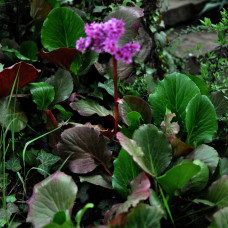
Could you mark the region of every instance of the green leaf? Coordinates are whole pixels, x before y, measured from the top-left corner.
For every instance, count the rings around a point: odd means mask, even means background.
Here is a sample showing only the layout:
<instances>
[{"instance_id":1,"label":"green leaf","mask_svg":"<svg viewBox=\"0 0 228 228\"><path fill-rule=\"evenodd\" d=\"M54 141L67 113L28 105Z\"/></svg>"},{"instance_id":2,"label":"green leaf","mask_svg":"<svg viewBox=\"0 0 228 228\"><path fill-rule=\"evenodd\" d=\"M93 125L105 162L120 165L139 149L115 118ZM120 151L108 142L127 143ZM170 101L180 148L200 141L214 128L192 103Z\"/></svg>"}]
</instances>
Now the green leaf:
<instances>
[{"instance_id":1,"label":"green leaf","mask_svg":"<svg viewBox=\"0 0 228 228\"><path fill-rule=\"evenodd\" d=\"M223 93L219 91L215 91L217 92L212 92L211 97L211 101L214 106L216 113L219 119L223 114L224 114L228 112L228 97Z\"/></svg>"},{"instance_id":2,"label":"green leaf","mask_svg":"<svg viewBox=\"0 0 228 228\"><path fill-rule=\"evenodd\" d=\"M74 75L78 75L79 70L82 66L82 56L81 54L77 54L72 63L70 67L71 72L75 73L74 74Z\"/></svg>"},{"instance_id":3,"label":"green leaf","mask_svg":"<svg viewBox=\"0 0 228 228\"><path fill-rule=\"evenodd\" d=\"M220 209L228 206L228 193L227 195L228 189L228 175L223 175L221 178L211 184L205 197L208 200L216 204L216 206Z\"/></svg>"},{"instance_id":4,"label":"green leaf","mask_svg":"<svg viewBox=\"0 0 228 228\"><path fill-rule=\"evenodd\" d=\"M192 163L186 163L179 165L175 166L170 169L163 175L155 179L162 185L162 186L169 195L172 196L175 194L179 195L179 190L180 190L187 184L190 179L200 171L200 167L199 166ZM178 192L174 192L177 190L178 190Z\"/></svg>"},{"instance_id":5,"label":"green leaf","mask_svg":"<svg viewBox=\"0 0 228 228\"><path fill-rule=\"evenodd\" d=\"M99 82L98 85L98 87L105 89L107 92L108 93L112 96L114 97L114 86L113 79L109 79L107 80L103 83Z\"/></svg>"},{"instance_id":6,"label":"green leaf","mask_svg":"<svg viewBox=\"0 0 228 228\"><path fill-rule=\"evenodd\" d=\"M13 194L11 195L6 197L6 202L9 203L9 202L14 203L16 200L15 194Z\"/></svg>"},{"instance_id":7,"label":"green leaf","mask_svg":"<svg viewBox=\"0 0 228 228\"><path fill-rule=\"evenodd\" d=\"M10 170L14 172L17 172L21 169L20 160L19 158L14 156L15 157L10 158L6 163L6 167L9 171Z\"/></svg>"},{"instance_id":8,"label":"green leaf","mask_svg":"<svg viewBox=\"0 0 228 228\"><path fill-rule=\"evenodd\" d=\"M67 217L70 218L72 209L76 196L78 188L77 187L71 176L69 176L63 173L58 171L41 182L35 185L33 189L33 193L31 197L27 202L28 206L28 213L27 217L26 222L31 222L35 228L40 228L48 224L52 221L54 215L59 211L65 211ZM66 227L68 226L63 226Z\"/></svg>"},{"instance_id":9,"label":"green leaf","mask_svg":"<svg viewBox=\"0 0 228 228\"><path fill-rule=\"evenodd\" d=\"M113 187L123 198L127 198L128 195L130 190L128 189L128 185L141 171L141 170L138 166L132 159L130 156L125 150L121 149L121 150L117 158L114 162L114 172L112 178L112 183Z\"/></svg>"},{"instance_id":10,"label":"green leaf","mask_svg":"<svg viewBox=\"0 0 228 228\"><path fill-rule=\"evenodd\" d=\"M96 102L92 100L88 99L86 100L81 100L74 102L73 101L70 105L73 110L78 111L79 114L83 116L90 116L94 114L96 114L102 117L108 116L109 115L114 116L114 114L112 110L108 110Z\"/></svg>"},{"instance_id":11,"label":"green leaf","mask_svg":"<svg viewBox=\"0 0 228 228\"><path fill-rule=\"evenodd\" d=\"M72 10L68 8L64 7L60 7L62 8L56 8L51 11L48 15L48 16L44 22L43 25L41 32L41 41L44 47L50 51L63 47L74 48L76 43L76 42L80 37L85 36L84 29L84 23L82 19Z\"/></svg>"},{"instance_id":12,"label":"green leaf","mask_svg":"<svg viewBox=\"0 0 228 228\"><path fill-rule=\"evenodd\" d=\"M38 170L42 175L46 176L47 173L46 172L49 172L51 166L58 162L60 159L60 157L50 154L52 153L47 153L43 150L41 150L38 155L37 158L37 160L39 160L41 164L37 167L40 168L45 171L47 171L45 172L44 172L40 170Z\"/></svg>"},{"instance_id":13,"label":"green leaf","mask_svg":"<svg viewBox=\"0 0 228 228\"><path fill-rule=\"evenodd\" d=\"M58 223L56 224L62 225L66 220L66 216L65 211L60 211L56 213L53 218L53 223Z\"/></svg>"},{"instance_id":14,"label":"green leaf","mask_svg":"<svg viewBox=\"0 0 228 228\"><path fill-rule=\"evenodd\" d=\"M198 160L198 159L205 163L208 167L211 173L213 174L215 170L218 165L219 160L219 156L216 150L213 148L207 145L202 145L198 147L192 152L187 156L186 157L187 159Z\"/></svg>"},{"instance_id":15,"label":"green leaf","mask_svg":"<svg viewBox=\"0 0 228 228\"><path fill-rule=\"evenodd\" d=\"M228 173L228 158L224 158L226 157L222 158L221 159L221 175L227 175Z\"/></svg>"},{"instance_id":16,"label":"green leaf","mask_svg":"<svg viewBox=\"0 0 228 228\"><path fill-rule=\"evenodd\" d=\"M80 69L79 70L78 75L81 76L87 74L89 70L92 65L97 61L98 61L99 53L91 50L89 50L84 54L82 56L82 65Z\"/></svg>"},{"instance_id":17,"label":"green leaf","mask_svg":"<svg viewBox=\"0 0 228 228\"><path fill-rule=\"evenodd\" d=\"M160 82L156 88L155 93L149 95L149 102L151 106L153 114L154 121L156 125L160 125L163 120L166 113L166 109L169 109L171 113L175 113L177 117L178 124L184 126L183 122L185 119L186 112L186 108L189 102L194 96L200 92L199 89L194 82L185 75L183 74L178 73L174 74L169 74Z\"/></svg>"},{"instance_id":18,"label":"green leaf","mask_svg":"<svg viewBox=\"0 0 228 228\"><path fill-rule=\"evenodd\" d=\"M63 115L68 119L72 117L73 115L73 113L71 112L67 112L63 106L59 105L55 105L54 108L58 109L61 113Z\"/></svg>"},{"instance_id":19,"label":"green leaf","mask_svg":"<svg viewBox=\"0 0 228 228\"><path fill-rule=\"evenodd\" d=\"M25 155L25 161L31 166L33 166L35 163L37 155L39 151L40 150L34 150L36 149L32 148L26 152Z\"/></svg>"},{"instance_id":20,"label":"green leaf","mask_svg":"<svg viewBox=\"0 0 228 228\"><path fill-rule=\"evenodd\" d=\"M135 132L132 140L128 138L121 133L117 133L117 137L120 142L121 146L126 150L137 164L146 172L152 176L157 176L161 173L167 168L170 163L171 159L171 153L172 151L171 146L168 142L165 135L159 130L158 130L156 126L148 124L149 125L143 125L138 129Z\"/></svg>"},{"instance_id":21,"label":"green leaf","mask_svg":"<svg viewBox=\"0 0 228 228\"><path fill-rule=\"evenodd\" d=\"M128 96L124 96L119 103L119 112L122 119L125 124L129 125L129 121L127 118L127 114L133 111L135 111L141 114L143 123L147 124L150 123L151 123L152 118L152 114L151 109L147 102L141 98L130 95L126 95Z\"/></svg>"},{"instance_id":22,"label":"green leaf","mask_svg":"<svg viewBox=\"0 0 228 228\"><path fill-rule=\"evenodd\" d=\"M211 142L217 131L218 125L218 123L216 113L214 108L208 97L204 96L206 95L197 94L189 103L186 109L186 118L185 123L188 134L186 143L189 145L196 147L206 142Z\"/></svg>"},{"instance_id":23,"label":"green leaf","mask_svg":"<svg viewBox=\"0 0 228 228\"><path fill-rule=\"evenodd\" d=\"M200 89L200 93L203 95L208 96L206 97L210 98L209 87L204 81L202 77L201 76L197 76L187 75L198 87Z\"/></svg>"},{"instance_id":24,"label":"green leaf","mask_svg":"<svg viewBox=\"0 0 228 228\"><path fill-rule=\"evenodd\" d=\"M63 224L60 225L55 223L49 224L45 226L41 227L44 228L64 228L62 227L67 228L75 228L75 227L72 221L70 220L65 221Z\"/></svg>"},{"instance_id":25,"label":"green leaf","mask_svg":"<svg viewBox=\"0 0 228 228\"><path fill-rule=\"evenodd\" d=\"M78 211L76 216L75 219L75 220L77 224L77 228L80 228L80 223L82 218L84 214L89 208L93 208L94 206L95 205L91 203L87 203L82 209Z\"/></svg>"},{"instance_id":26,"label":"green leaf","mask_svg":"<svg viewBox=\"0 0 228 228\"><path fill-rule=\"evenodd\" d=\"M139 128L141 120L140 122L141 119L142 121L142 116L138 112L134 111L127 113L127 118L129 121L129 127L127 128L124 126L122 126L121 132L125 135L130 138L132 138L133 133Z\"/></svg>"},{"instance_id":27,"label":"green leaf","mask_svg":"<svg viewBox=\"0 0 228 228\"><path fill-rule=\"evenodd\" d=\"M55 96L55 92L54 87L44 82L41 82L37 83L30 83L30 91L32 95L33 100L37 105L37 109L40 110L47 110L49 106L52 102L53 101Z\"/></svg>"},{"instance_id":28,"label":"green leaf","mask_svg":"<svg viewBox=\"0 0 228 228\"><path fill-rule=\"evenodd\" d=\"M128 215L126 225L125 223L124 228L137 228L141 227L152 228L160 228L160 221L163 216L163 212L159 208L152 206L151 206L144 204L140 204L129 213Z\"/></svg>"},{"instance_id":29,"label":"green leaf","mask_svg":"<svg viewBox=\"0 0 228 228\"><path fill-rule=\"evenodd\" d=\"M55 91L55 95L54 99L52 103L55 104L59 103L69 98L73 90L73 80L70 73L67 71L59 68L55 75L49 78L46 82L47 83L53 86Z\"/></svg>"},{"instance_id":30,"label":"green leaf","mask_svg":"<svg viewBox=\"0 0 228 228\"><path fill-rule=\"evenodd\" d=\"M213 213L212 220L212 221L209 227L210 228L227 228L228 226L228 207L226 207L218 211L214 214Z\"/></svg>"},{"instance_id":31,"label":"green leaf","mask_svg":"<svg viewBox=\"0 0 228 228\"><path fill-rule=\"evenodd\" d=\"M20 54L26 57L30 60L32 61L36 61L38 60L38 56L36 56L36 53L38 53L38 49L37 45L34 41L28 40L30 41L25 41L21 43L19 50Z\"/></svg>"},{"instance_id":32,"label":"green leaf","mask_svg":"<svg viewBox=\"0 0 228 228\"><path fill-rule=\"evenodd\" d=\"M198 192L204 189L206 186L208 182L209 178L209 169L205 163L199 160L194 160L193 163L194 164L198 165L201 169L197 174L192 177L189 183L190 184L186 186L184 190L185 192L186 190L189 191Z\"/></svg>"},{"instance_id":33,"label":"green leaf","mask_svg":"<svg viewBox=\"0 0 228 228\"><path fill-rule=\"evenodd\" d=\"M15 131L13 132L19 132L24 129L27 125L28 120L26 115L24 111L22 109L20 104L18 100L12 99L8 109L7 108L9 100L8 96L4 98L0 99L0 114L1 112L0 119L0 125L6 128L7 128L10 123L11 125L12 126L8 129Z\"/></svg>"}]
</instances>

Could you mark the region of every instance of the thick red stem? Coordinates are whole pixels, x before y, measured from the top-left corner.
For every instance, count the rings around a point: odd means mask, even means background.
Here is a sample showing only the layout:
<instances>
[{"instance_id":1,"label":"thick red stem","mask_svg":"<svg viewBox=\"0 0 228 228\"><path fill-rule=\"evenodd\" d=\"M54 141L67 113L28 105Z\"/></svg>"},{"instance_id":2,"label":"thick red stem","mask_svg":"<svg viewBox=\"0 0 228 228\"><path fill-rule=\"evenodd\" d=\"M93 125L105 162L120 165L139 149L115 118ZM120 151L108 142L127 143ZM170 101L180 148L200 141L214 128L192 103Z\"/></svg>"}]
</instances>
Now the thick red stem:
<instances>
[{"instance_id":1,"label":"thick red stem","mask_svg":"<svg viewBox=\"0 0 228 228\"><path fill-rule=\"evenodd\" d=\"M112 57L113 61L113 73L114 87L114 91L115 107L115 123L114 132L117 133L118 131L118 121L119 117L118 102L118 95L117 80L117 61L114 56Z\"/></svg>"}]
</instances>

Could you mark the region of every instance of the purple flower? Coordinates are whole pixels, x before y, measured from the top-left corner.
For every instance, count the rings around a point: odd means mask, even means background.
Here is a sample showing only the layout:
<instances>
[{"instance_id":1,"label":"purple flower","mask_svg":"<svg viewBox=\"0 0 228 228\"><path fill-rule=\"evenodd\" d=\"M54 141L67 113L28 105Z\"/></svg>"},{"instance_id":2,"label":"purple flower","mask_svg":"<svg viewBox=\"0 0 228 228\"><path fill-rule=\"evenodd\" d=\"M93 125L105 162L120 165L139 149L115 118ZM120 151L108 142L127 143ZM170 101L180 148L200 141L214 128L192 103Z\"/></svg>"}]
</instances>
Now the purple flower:
<instances>
[{"instance_id":1,"label":"purple flower","mask_svg":"<svg viewBox=\"0 0 228 228\"><path fill-rule=\"evenodd\" d=\"M91 25L87 24L85 26L85 32L87 36L86 38L82 38L82 36L76 43L76 49L82 52L85 52L88 47L91 47L91 49L96 51L100 53L100 52L104 51L109 53L115 56L116 60L122 60L123 62L130 63L132 62L132 57L135 53L135 52L140 50L140 46L138 43L134 44L130 42L121 47L118 46L118 42L121 36L125 32L124 27L124 23L122 20L118 20L115 18L113 18L108 21L104 23L98 23L94 22L90 24Z\"/></svg>"}]
</instances>

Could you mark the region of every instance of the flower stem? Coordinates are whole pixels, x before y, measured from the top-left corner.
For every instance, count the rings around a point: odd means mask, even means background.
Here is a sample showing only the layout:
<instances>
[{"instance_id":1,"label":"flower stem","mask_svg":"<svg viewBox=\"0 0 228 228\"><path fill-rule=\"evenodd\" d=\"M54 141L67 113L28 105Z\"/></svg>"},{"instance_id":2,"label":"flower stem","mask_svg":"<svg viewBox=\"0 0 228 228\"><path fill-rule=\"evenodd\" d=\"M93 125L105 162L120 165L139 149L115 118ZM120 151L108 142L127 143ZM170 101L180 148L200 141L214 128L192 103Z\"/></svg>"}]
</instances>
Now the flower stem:
<instances>
[{"instance_id":1,"label":"flower stem","mask_svg":"<svg viewBox=\"0 0 228 228\"><path fill-rule=\"evenodd\" d=\"M114 87L114 91L115 107L115 123L114 132L117 133L118 131L118 121L119 117L118 102L118 95L117 80L117 59L116 61L115 56L112 56L113 62L113 73Z\"/></svg>"}]
</instances>

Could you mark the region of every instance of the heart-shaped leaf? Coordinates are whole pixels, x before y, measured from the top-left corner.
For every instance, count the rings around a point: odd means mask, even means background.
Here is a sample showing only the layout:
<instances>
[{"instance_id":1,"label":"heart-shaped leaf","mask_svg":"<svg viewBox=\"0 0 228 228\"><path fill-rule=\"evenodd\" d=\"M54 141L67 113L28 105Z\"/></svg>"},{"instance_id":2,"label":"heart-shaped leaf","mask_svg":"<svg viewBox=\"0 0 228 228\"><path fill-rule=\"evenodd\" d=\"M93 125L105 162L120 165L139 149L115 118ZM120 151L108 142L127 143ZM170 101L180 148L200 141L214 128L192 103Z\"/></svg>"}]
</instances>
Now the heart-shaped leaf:
<instances>
[{"instance_id":1,"label":"heart-shaped leaf","mask_svg":"<svg viewBox=\"0 0 228 228\"><path fill-rule=\"evenodd\" d=\"M206 95L197 94L189 103L186 109L186 118L185 123L188 134L186 143L192 146L196 147L206 142L211 142L217 131L218 125L218 123L216 113L214 108L208 97L204 96Z\"/></svg>"},{"instance_id":2,"label":"heart-shaped leaf","mask_svg":"<svg viewBox=\"0 0 228 228\"><path fill-rule=\"evenodd\" d=\"M209 187L208 192L205 197L208 200L216 204L216 206L220 209L228 206L228 193L227 195L228 189L228 175L223 175L221 178L214 182L213 182L211 186Z\"/></svg>"},{"instance_id":3,"label":"heart-shaped leaf","mask_svg":"<svg viewBox=\"0 0 228 228\"><path fill-rule=\"evenodd\" d=\"M175 166L170 169L163 175L157 178L158 183L160 183L167 193L171 196L173 196L176 190L181 190L187 183L190 179L200 171L200 167L199 166L192 163L186 163L179 165ZM179 192L177 192L175 193L179 195Z\"/></svg>"},{"instance_id":4,"label":"heart-shaped leaf","mask_svg":"<svg viewBox=\"0 0 228 228\"><path fill-rule=\"evenodd\" d=\"M144 172L142 172L130 183L130 187L132 192L127 198L127 200L123 203L113 205L111 209L105 213L104 222L105 224L111 216L115 214L116 215L120 214L124 212L127 212L130 207L135 207L141 200L145 200L149 197L150 193L149 188L150 190L150 181L149 179Z\"/></svg>"},{"instance_id":5,"label":"heart-shaped leaf","mask_svg":"<svg viewBox=\"0 0 228 228\"><path fill-rule=\"evenodd\" d=\"M140 227L153 228L161 228L160 221L163 216L163 211L160 209L156 207L147 205L145 204L139 204L138 206L131 211L128 215L126 223L124 226L124 228L136 228Z\"/></svg>"},{"instance_id":6,"label":"heart-shaped leaf","mask_svg":"<svg viewBox=\"0 0 228 228\"><path fill-rule=\"evenodd\" d=\"M67 218L71 216L72 207L73 207L77 192L77 187L75 183L71 177L67 175L62 172L58 171L41 182L35 185L31 198L27 201L28 207L28 213L26 221L32 223L35 228L40 228L48 224L52 221L54 215L59 211L65 211Z\"/></svg>"},{"instance_id":7,"label":"heart-shaped leaf","mask_svg":"<svg viewBox=\"0 0 228 228\"><path fill-rule=\"evenodd\" d=\"M208 167L211 173L215 173L214 172L218 164L219 160L219 156L217 151L213 148L207 145L202 145L198 147L195 150L187 156L186 157L186 158L194 160L200 160L205 163Z\"/></svg>"},{"instance_id":8,"label":"heart-shaped leaf","mask_svg":"<svg viewBox=\"0 0 228 228\"><path fill-rule=\"evenodd\" d=\"M160 125L164 118L167 108L172 112L170 113L175 113L177 117L178 123L180 126L184 125L183 122L185 119L186 112L186 108L189 102L194 96L200 92L199 89L194 82L185 75L183 74L178 73L166 75L165 79L160 82L156 88L155 93L149 95L149 102L151 106L153 114L154 121L156 125Z\"/></svg>"},{"instance_id":9,"label":"heart-shaped leaf","mask_svg":"<svg viewBox=\"0 0 228 228\"><path fill-rule=\"evenodd\" d=\"M215 91L217 92L212 92L211 97L211 101L214 106L216 113L219 119L219 117L220 117L228 111L228 97L223 93L219 91Z\"/></svg>"},{"instance_id":10,"label":"heart-shaped leaf","mask_svg":"<svg viewBox=\"0 0 228 228\"><path fill-rule=\"evenodd\" d=\"M17 85L17 82L14 91L15 92L17 88L20 88L26 85L27 83L35 81L38 77L38 72L39 74L40 70L38 70L33 66L24 62L20 62L8 68L6 68L2 71L0 73L0 97L6 96L10 94L15 80L17 77L18 83Z\"/></svg>"},{"instance_id":11,"label":"heart-shaped leaf","mask_svg":"<svg viewBox=\"0 0 228 228\"><path fill-rule=\"evenodd\" d=\"M102 117L108 116L109 115L114 116L114 114L112 110L107 110L107 109L96 102L90 99L86 99L88 100L81 100L71 103L70 105L73 110L78 111L79 114L83 116L90 116L94 114L96 114Z\"/></svg>"},{"instance_id":12,"label":"heart-shaped leaf","mask_svg":"<svg viewBox=\"0 0 228 228\"><path fill-rule=\"evenodd\" d=\"M70 71L70 67L72 63L77 55L78 52L77 52L75 48L73 49L68 48L64 47L57 49L49 52L45 52L41 50L37 55L38 56L45 59L50 62L59 66L66 70Z\"/></svg>"},{"instance_id":13,"label":"heart-shaped leaf","mask_svg":"<svg viewBox=\"0 0 228 228\"><path fill-rule=\"evenodd\" d=\"M218 211L214 214L213 213L212 221L209 227L207 228L224 228L228 227L228 207L226 207Z\"/></svg>"},{"instance_id":14,"label":"heart-shaped leaf","mask_svg":"<svg viewBox=\"0 0 228 228\"><path fill-rule=\"evenodd\" d=\"M102 135L99 131L89 127L84 126L82 127L75 127L65 130L61 135L62 142L57 145L57 148L60 155L64 161L70 154L69 165L70 170L74 173L87 173L93 171L99 164L103 165L106 171L110 174L110 173L107 167L109 162L111 158L112 152L108 150L107 145L109 141L107 138Z\"/></svg>"},{"instance_id":15,"label":"heart-shaped leaf","mask_svg":"<svg viewBox=\"0 0 228 228\"><path fill-rule=\"evenodd\" d=\"M117 158L114 162L114 172L112 178L112 183L113 187L123 198L127 198L127 196L129 192L129 190L127 186L141 171L141 170L138 166L132 159L130 156L125 150L121 149L121 150Z\"/></svg>"},{"instance_id":16,"label":"heart-shaped leaf","mask_svg":"<svg viewBox=\"0 0 228 228\"><path fill-rule=\"evenodd\" d=\"M33 100L37 105L37 109L40 110L47 110L49 106L52 102L54 99L55 95L55 91L53 86L48 84L44 82L41 82L37 83L31 83L30 86L30 91L32 95Z\"/></svg>"},{"instance_id":17,"label":"heart-shaped leaf","mask_svg":"<svg viewBox=\"0 0 228 228\"><path fill-rule=\"evenodd\" d=\"M130 154L135 162L146 172L152 176L157 176L165 170L168 166L171 160L171 146L165 136L161 131L160 132L156 126L147 124L149 125L143 125L138 129L135 132L133 136L133 140L128 138L121 133L117 133L117 137L120 142L121 146Z\"/></svg>"},{"instance_id":18,"label":"heart-shaped leaf","mask_svg":"<svg viewBox=\"0 0 228 228\"><path fill-rule=\"evenodd\" d=\"M44 22L43 25L41 32L41 41L44 47L49 51L63 47L72 48L76 47L75 46L76 42L80 37L85 36L84 29L84 23L82 19L72 10L68 8L64 7L60 7L52 10Z\"/></svg>"},{"instance_id":19,"label":"heart-shaped leaf","mask_svg":"<svg viewBox=\"0 0 228 228\"><path fill-rule=\"evenodd\" d=\"M0 125L1 125L6 128L10 123L11 125L9 129L15 131L13 132L18 132L25 128L27 125L28 120L26 115L24 111L21 108L20 104L18 100L12 99L8 109L7 108L9 100L9 98L8 97L0 99L0 114L1 112L0 119Z\"/></svg>"},{"instance_id":20,"label":"heart-shaped leaf","mask_svg":"<svg viewBox=\"0 0 228 228\"><path fill-rule=\"evenodd\" d=\"M59 68L55 75L49 78L46 82L54 87L55 92L55 96L53 102L51 103L55 104L63 101L69 98L73 90L73 80L71 75L69 72Z\"/></svg>"},{"instance_id":21,"label":"heart-shaped leaf","mask_svg":"<svg viewBox=\"0 0 228 228\"><path fill-rule=\"evenodd\" d=\"M110 13L105 19L105 21L107 21L112 18L122 19L125 24L124 29L125 29L125 33L120 37L118 44L120 46L122 46L127 43L133 40L137 34L139 28L140 22L140 18L144 16L143 9L142 9L138 7L134 7L120 6L122 7L118 7L118 9Z\"/></svg>"},{"instance_id":22,"label":"heart-shaped leaf","mask_svg":"<svg viewBox=\"0 0 228 228\"><path fill-rule=\"evenodd\" d=\"M119 102L119 112L122 119L125 124L129 125L129 121L127 118L127 114L133 111L135 111L141 114L143 123L147 124L152 122L152 114L151 109L147 102L142 99L141 98L130 95L126 95L128 96L124 96Z\"/></svg>"}]
</instances>

